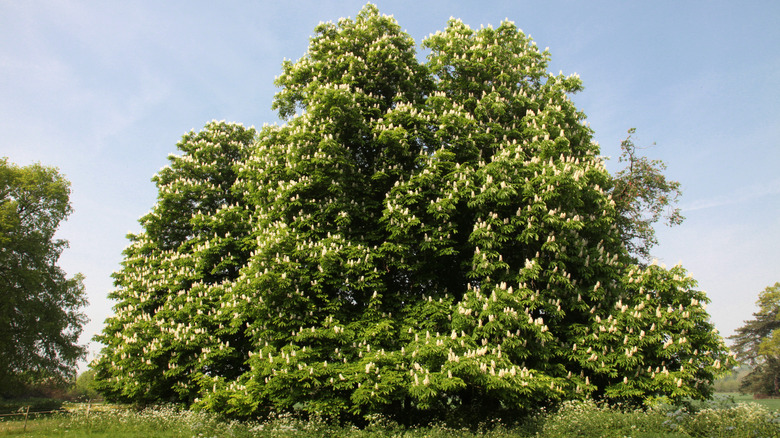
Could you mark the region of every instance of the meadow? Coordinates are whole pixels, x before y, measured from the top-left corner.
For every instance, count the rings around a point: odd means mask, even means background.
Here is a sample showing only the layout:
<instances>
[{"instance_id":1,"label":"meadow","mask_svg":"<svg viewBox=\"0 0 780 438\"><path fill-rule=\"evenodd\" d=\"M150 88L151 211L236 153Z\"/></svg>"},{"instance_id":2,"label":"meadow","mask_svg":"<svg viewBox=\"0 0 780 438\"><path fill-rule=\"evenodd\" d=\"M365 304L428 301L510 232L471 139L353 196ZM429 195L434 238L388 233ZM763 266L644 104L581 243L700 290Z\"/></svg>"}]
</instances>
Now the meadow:
<instances>
[{"instance_id":1,"label":"meadow","mask_svg":"<svg viewBox=\"0 0 780 438\"><path fill-rule=\"evenodd\" d=\"M736 393L734 394L719 394L718 397L729 397L733 402L738 403L756 403L766 407L771 410L776 410L780 411L780 398L776 398L754 399L752 395L748 394L740 394Z\"/></svg>"},{"instance_id":2,"label":"meadow","mask_svg":"<svg viewBox=\"0 0 780 438\"><path fill-rule=\"evenodd\" d=\"M164 438L251 437L289 437L304 438L325 437L372 438L386 437L408 438L535 437L544 438L591 437L780 437L780 410L773 408L780 400L760 400L763 403L743 402L740 397L719 396L713 401L689 405L685 408L663 405L645 410L601 406L591 401L566 403L554 412L540 412L536 416L511 424L492 422L480 425L476 430L451 428L444 425L431 425L414 428L405 428L380 417L371 418L367 426L362 428L346 425L334 425L318 419L301 420L289 415L276 416L261 422L224 421L209 413L181 410L173 406L159 406L138 411L125 406L99 405L72 404L63 406L69 411L29 419L25 427L22 417L4 417L0 423L0 435L19 437L108 437L115 438L160 437Z\"/></svg>"}]
</instances>

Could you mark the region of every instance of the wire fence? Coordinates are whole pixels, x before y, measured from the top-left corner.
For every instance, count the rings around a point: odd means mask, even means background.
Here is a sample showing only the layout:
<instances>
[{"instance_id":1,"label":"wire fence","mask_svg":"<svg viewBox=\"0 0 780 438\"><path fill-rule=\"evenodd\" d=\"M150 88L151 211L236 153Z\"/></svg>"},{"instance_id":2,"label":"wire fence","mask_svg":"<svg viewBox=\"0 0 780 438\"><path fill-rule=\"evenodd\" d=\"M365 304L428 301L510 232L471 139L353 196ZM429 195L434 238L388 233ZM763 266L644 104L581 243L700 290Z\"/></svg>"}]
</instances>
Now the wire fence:
<instances>
[{"instance_id":1,"label":"wire fence","mask_svg":"<svg viewBox=\"0 0 780 438\"><path fill-rule=\"evenodd\" d=\"M27 424L28 420L31 416L42 414L69 413L73 413L74 411L78 411L82 409L81 407L76 408L72 407L68 408L62 408L51 410L40 411L36 411L30 412L30 406L20 408L20 412L4 414L0 414L0 418L9 417L15 417L24 416L24 422L23 431L27 432L26 431ZM92 406L91 402L87 404L86 411L86 417L88 420ZM22 409L25 412L21 412Z\"/></svg>"}]
</instances>

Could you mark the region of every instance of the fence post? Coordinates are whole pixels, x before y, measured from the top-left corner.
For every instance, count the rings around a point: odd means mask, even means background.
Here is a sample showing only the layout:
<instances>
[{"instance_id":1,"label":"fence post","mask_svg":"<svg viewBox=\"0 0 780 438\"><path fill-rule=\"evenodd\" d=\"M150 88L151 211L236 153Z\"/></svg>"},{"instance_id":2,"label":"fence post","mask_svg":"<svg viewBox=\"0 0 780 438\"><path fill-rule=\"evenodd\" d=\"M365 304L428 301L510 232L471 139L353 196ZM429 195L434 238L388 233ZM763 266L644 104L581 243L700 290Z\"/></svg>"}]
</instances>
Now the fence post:
<instances>
[{"instance_id":1,"label":"fence post","mask_svg":"<svg viewBox=\"0 0 780 438\"><path fill-rule=\"evenodd\" d=\"M26 408L25 415L25 419L23 431L26 432L26 428L30 406L27 406Z\"/></svg>"}]
</instances>

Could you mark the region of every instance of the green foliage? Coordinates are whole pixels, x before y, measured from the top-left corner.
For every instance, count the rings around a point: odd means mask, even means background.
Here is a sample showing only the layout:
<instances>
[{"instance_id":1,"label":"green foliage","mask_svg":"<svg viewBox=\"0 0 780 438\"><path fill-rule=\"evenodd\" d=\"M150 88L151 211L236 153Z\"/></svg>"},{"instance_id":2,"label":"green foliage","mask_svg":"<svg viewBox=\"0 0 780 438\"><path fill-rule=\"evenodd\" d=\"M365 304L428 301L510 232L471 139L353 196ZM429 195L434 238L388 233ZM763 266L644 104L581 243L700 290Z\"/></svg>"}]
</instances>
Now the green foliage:
<instances>
[{"instance_id":1,"label":"green foliage","mask_svg":"<svg viewBox=\"0 0 780 438\"><path fill-rule=\"evenodd\" d=\"M107 321L103 335L96 338L107 346L106 353L95 366L98 388L110 399L140 403L171 401L193 402L198 390L197 382L205 376L217 373L229 379L241 374L250 345L239 328L230 326L235 317L219 305L232 289L240 267L245 264L249 255L248 232L251 226L249 211L232 189L236 176L234 166L242 161L256 135L254 129L221 122L210 122L201 133L190 132L177 145L184 155L169 157L171 165L162 169L154 179L159 189L159 201L153 210L140 220L146 232L128 236L132 243L126 248L122 269L113 275L119 288L111 297L121 301L115 308L116 314ZM234 344L226 350L225 343Z\"/></svg>"},{"instance_id":2,"label":"green foliage","mask_svg":"<svg viewBox=\"0 0 780 438\"><path fill-rule=\"evenodd\" d=\"M737 393L744 377L752 371L751 367L744 365L732 369L730 374L722 376L713 382L713 391L717 393Z\"/></svg>"},{"instance_id":3,"label":"green foliage","mask_svg":"<svg viewBox=\"0 0 780 438\"><path fill-rule=\"evenodd\" d=\"M771 395L780 395L780 283L776 283L772 286L768 286L760 293L757 303L759 310L753 314L754 319L745 322L743 326L737 329L735 334L730 337L733 342L733 349L736 353L737 357L753 367L752 371L742 379L740 386L741 392Z\"/></svg>"},{"instance_id":4,"label":"green foliage","mask_svg":"<svg viewBox=\"0 0 780 438\"><path fill-rule=\"evenodd\" d=\"M96 371L91 369L80 374L74 381L72 386L67 393L68 398L72 400L93 401L102 399L97 390L95 379Z\"/></svg>"},{"instance_id":5,"label":"green foliage","mask_svg":"<svg viewBox=\"0 0 780 438\"><path fill-rule=\"evenodd\" d=\"M755 404L727 404L710 403L702 406L698 409L689 410L668 406L660 406L646 410L636 409L624 409L597 404L591 401L565 403L560 410L546 418L539 436L564 438L573 436L594 437L701 437L722 436L735 437L776 436L780 431L780 413L774 412Z\"/></svg>"},{"instance_id":6,"label":"green foliage","mask_svg":"<svg viewBox=\"0 0 780 438\"><path fill-rule=\"evenodd\" d=\"M372 416L365 427L359 428L349 424L342 425L324 422L318 418L303 419L289 414L275 415L261 422L225 421L211 413L182 410L169 406L148 408L140 411L92 404L89 415L85 406L67 406L69 414L50 417L37 417L26 426L29 435L39 437L71 435L97 437L198 437L227 436L239 438L262 437L296 437L301 438L330 436L364 438L396 437L415 438L537 437L542 438L596 437L703 437L720 436L733 438L765 436L777 436L780 431L780 412L768 410L756 404L708 403L695 409L685 410L669 406L660 406L649 409L610 407L590 401L565 402L556 412L542 412L518 424L505 424L495 421L483 423L476 429L457 429L442 425L405 428L380 416ZM0 433L22 434L22 421L0 421Z\"/></svg>"},{"instance_id":7,"label":"green foliage","mask_svg":"<svg viewBox=\"0 0 780 438\"><path fill-rule=\"evenodd\" d=\"M629 252L641 259L649 259L651 248L658 243L653 225L662 219L670 226L679 225L684 219L679 208L673 207L681 195L680 182L667 180L663 172L667 167L662 161L649 159L638 155L637 148L631 137L636 132L634 128L628 131L628 137L621 142L621 155L618 161L627 163L626 168L619 171L614 175L611 192L619 214L616 219L616 223L623 236L623 240Z\"/></svg>"},{"instance_id":8,"label":"green foliage","mask_svg":"<svg viewBox=\"0 0 780 438\"><path fill-rule=\"evenodd\" d=\"M556 412L549 415L542 427L542 436L557 437L563 438L575 436L611 437L640 436L650 437L666 429L662 423L667 419L657 411L644 411L637 409L629 409L611 408L605 405L599 405L591 400L585 401L566 402ZM645 435L646 431L654 434Z\"/></svg>"},{"instance_id":9,"label":"green foliage","mask_svg":"<svg viewBox=\"0 0 780 438\"><path fill-rule=\"evenodd\" d=\"M638 403L651 396L707 398L711 381L732 363L705 310L707 299L682 267L637 266L632 260L619 227L619 209L608 190L614 179L605 170L597 145L568 95L583 87L577 76L550 75L546 70L549 57L510 22L474 31L457 19L422 43L431 52L425 64L417 62L414 42L394 21L369 4L354 19L318 25L307 52L298 62L284 62L274 106L288 122L252 131L233 124L213 123L178 144L183 153L155 178L161 195L155 208L141 221L145 231L131 237L112 297L119 301L101 337L106 347L95 366L101 390L108 398L144 404L165 399L240 418L292 411L311 416L359 419L376 415L412 425L438 418L473 425L489 417L512 416L564 400L594 397Z\"/></svg>"},{"instance_id":10,"label":"green foliage","mask_svg":"<svg viewBox=\"0 0 780 438\"><path fill-rule=\"evenodd\" d=\"M64 382L75 372L75 362L85 354L85 348L76 344L86 318L79 310L87 304L81 273L69 279L57 264L60 254L67 246L67 241L53 238L58 226L72 211L69 201L70 184L56 169L36 164L20 168L4 158L0 160L0 352L0 396L18 394L24 386L42 382L51 379Z\"/></svg>"}]
</instances>

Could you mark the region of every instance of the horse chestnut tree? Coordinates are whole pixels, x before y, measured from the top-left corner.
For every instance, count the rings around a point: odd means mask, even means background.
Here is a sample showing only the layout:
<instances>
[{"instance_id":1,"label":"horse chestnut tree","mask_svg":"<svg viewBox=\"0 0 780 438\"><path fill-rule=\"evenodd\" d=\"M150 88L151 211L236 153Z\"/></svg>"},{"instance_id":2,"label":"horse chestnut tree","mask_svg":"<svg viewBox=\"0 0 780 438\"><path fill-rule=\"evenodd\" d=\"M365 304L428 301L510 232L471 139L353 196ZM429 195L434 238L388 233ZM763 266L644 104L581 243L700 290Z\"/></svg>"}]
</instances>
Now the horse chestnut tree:
<instances>
[{"instance_id":1,"label":"horse chestnut tree","mask_svg":"<svg viewBox=\"0 0 780 438\"><path fill-rule=\"evenodd\" d=\"M733 362L705 309L707 299L683 268L636 265L618 228L620 211L609 193L614 180L606 170L590 130L569 96L583 87L578 77L547 73L549 56L510 22L474 31L457 19L422 42L430 52L425 64L417 60L414 41L394 21L369 4L356 17L318 25L306 54L296 62L285 61L273 105L286 122L256 131L227 123L210 123L202 132L188 134L178 147L184 153L158 174L159 202L141 222L144 231L132 236L121 271L116 274L116 310L99 339L106 347L95 364L102 391L111 399L138 402L173 401L238 417L258 416L275 410L343 417L378 413L405 420L454 416L465 419L519 412L564 400L589 397L637 402L658 396L707 398L711 381Z\"/></svg>"}]
</instances>

